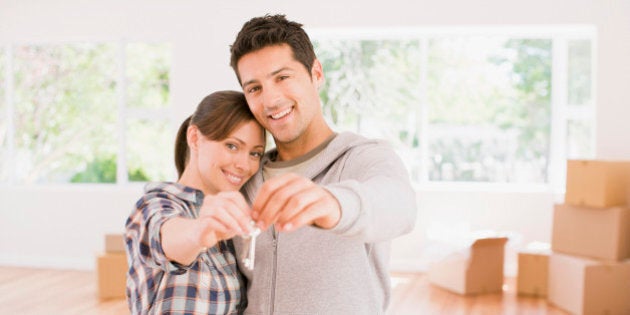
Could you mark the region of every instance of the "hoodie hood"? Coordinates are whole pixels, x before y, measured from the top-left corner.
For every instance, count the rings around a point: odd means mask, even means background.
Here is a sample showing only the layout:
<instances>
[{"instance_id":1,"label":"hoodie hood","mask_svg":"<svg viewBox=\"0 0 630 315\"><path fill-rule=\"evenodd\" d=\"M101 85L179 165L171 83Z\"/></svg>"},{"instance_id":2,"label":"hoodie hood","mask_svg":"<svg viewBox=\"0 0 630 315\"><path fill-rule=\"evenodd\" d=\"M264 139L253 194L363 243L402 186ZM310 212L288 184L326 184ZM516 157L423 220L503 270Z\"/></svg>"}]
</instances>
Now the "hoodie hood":
<instances>
[{"instance_id":1,"label":"hoodie hood","mask_svg":"<svg viewBox=\"0 0 630 315\"><path fill-rule=\"evenodd\" d=\"M320 153L317 159L312 160L305 170L304 176L313 180L318 175L323 172L337 159L342 156L348 151L361 146L375 144L380 140L368 139L362 136L349 132L343 132L336 135L324 149ZM256 192L255 190L262 185L263 179L262 169L266 164L271 163L278 153L276 147L265 153L260 164L260 169L245 185L242 190L244 193L248 202L252 202Z\"/></svg>"}]
</instances>

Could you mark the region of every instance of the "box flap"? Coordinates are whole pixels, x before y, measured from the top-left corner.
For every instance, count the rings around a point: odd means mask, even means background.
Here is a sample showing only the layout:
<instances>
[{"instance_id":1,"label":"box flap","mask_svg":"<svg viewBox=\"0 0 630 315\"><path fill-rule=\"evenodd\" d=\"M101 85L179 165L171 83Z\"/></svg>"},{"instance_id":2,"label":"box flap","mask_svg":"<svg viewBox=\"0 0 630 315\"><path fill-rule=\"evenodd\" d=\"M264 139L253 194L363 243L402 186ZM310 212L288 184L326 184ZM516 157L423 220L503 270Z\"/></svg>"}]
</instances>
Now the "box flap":
<instances>
[{"instance_id":1,"label":"box flap","mask_svg":"<svg viewBox=\"0 0 630 315\"><path fill-rule=\"evenodd\" d=\"M471 245L472 247L487 246L502 246L507 242L508 238L506 237L491 237L489 238L482 238L475 240L473 244Z\"/></svg>"}]
</instances>

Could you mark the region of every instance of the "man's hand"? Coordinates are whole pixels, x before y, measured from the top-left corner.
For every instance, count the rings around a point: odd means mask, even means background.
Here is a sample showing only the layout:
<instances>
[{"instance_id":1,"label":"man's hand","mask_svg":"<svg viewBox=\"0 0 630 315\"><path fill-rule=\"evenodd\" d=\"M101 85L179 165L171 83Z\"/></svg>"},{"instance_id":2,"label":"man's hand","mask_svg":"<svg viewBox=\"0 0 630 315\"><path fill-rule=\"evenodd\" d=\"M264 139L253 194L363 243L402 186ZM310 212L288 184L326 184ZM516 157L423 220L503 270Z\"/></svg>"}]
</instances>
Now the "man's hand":
<instances>
[{"instance_id":1,"label":"man's hand","mask_svg":"<svg viewBox=\"0 0 630 315\"><path fill-rule=\"evenodd\" d=\"M292 231L306 225L313 224L324 229L331 229L339 222L341 215L340 205L335 197L327 190L308 179L292 173L288 173L271 179L265 182L260 189L252 207L252 216L262 230L266 229L273 223L279 231Z\"/></svg>"}]
</instances>

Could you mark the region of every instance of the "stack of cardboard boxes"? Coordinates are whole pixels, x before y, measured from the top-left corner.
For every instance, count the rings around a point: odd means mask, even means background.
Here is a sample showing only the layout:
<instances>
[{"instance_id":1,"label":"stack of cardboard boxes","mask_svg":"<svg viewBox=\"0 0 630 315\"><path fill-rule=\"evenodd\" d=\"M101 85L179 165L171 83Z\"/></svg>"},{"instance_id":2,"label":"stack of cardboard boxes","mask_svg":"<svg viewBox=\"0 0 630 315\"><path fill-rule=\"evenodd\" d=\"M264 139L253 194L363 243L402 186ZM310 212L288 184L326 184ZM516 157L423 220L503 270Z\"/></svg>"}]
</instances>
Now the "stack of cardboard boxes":
<instances>
[{"instance_id":1,"label":"stack of cardboard boxes","mask_svg":"<svg viewBox=\"0 0 630 315\"><path fill-rule=\"evenodd\" d=\"M101 300L126 297L126 275L128 266L125 251L124 236L121 234L107 234L105 237L105 253L99 254L96 259L97 279L98 286L97 287L98 296Z\"/></svg>"},{"instance_id":2,"label":"stack of cardboard boxes","mask_svg":"<svg viewBox=\"0 0 630 315\"><path fill-rule=\"evenodd\" d=\"M548 256L548 287L539 289L539 292L547 292L549 302L574 314L599 314L603 315L630 314L630 162L593 160L569 160L567 164L567 175L565 203L555 205L554 210L551 252ZM533 264L525 262L523 268L529 268ZM545 267L541 258L540 267ZM521 267L519 263L519 275Z\"/></svg>"}]
</instances>

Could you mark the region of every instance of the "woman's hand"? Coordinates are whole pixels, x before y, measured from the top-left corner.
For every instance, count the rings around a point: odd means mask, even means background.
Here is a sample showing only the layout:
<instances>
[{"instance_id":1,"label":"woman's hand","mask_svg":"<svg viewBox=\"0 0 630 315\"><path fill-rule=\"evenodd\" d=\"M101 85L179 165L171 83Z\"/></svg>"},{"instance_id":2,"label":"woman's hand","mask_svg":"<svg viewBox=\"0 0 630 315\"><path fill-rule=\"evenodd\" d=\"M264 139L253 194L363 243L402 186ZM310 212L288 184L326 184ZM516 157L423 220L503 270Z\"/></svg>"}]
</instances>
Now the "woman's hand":
<instances>
[{"instance_id":1,"label":"woman's hand","mask_svg":"<svg viewBox=\"0 0 630 315\"><path fill-rule=\"evenodd\" d=\"M205 196L197 218L193 219L180 217L171 218L162 224L161 231L161 241L164 252L169 259L184 265L188 265L195 261L201 251L213 246L220 240L228 239L234 236L251 232L251 211L243 196L237 191L229 191Z\"/></svg>"},{"instance_id":2,"label":"woman's hand","mask_svg":"<svg viewBox=\"0 0 630 315\"><path fill-rule=\"evenodd\" d=\"M250 224L251 220L251 210L241 193L237 191L226 191L213 195L209 195L205 196L197 219L198 223L196 234L198 242L201 247L210 247L217 243L218 241L231 238L236 235L241 235L250 233L252 228Z\"/></svg>"}]
</instances>

